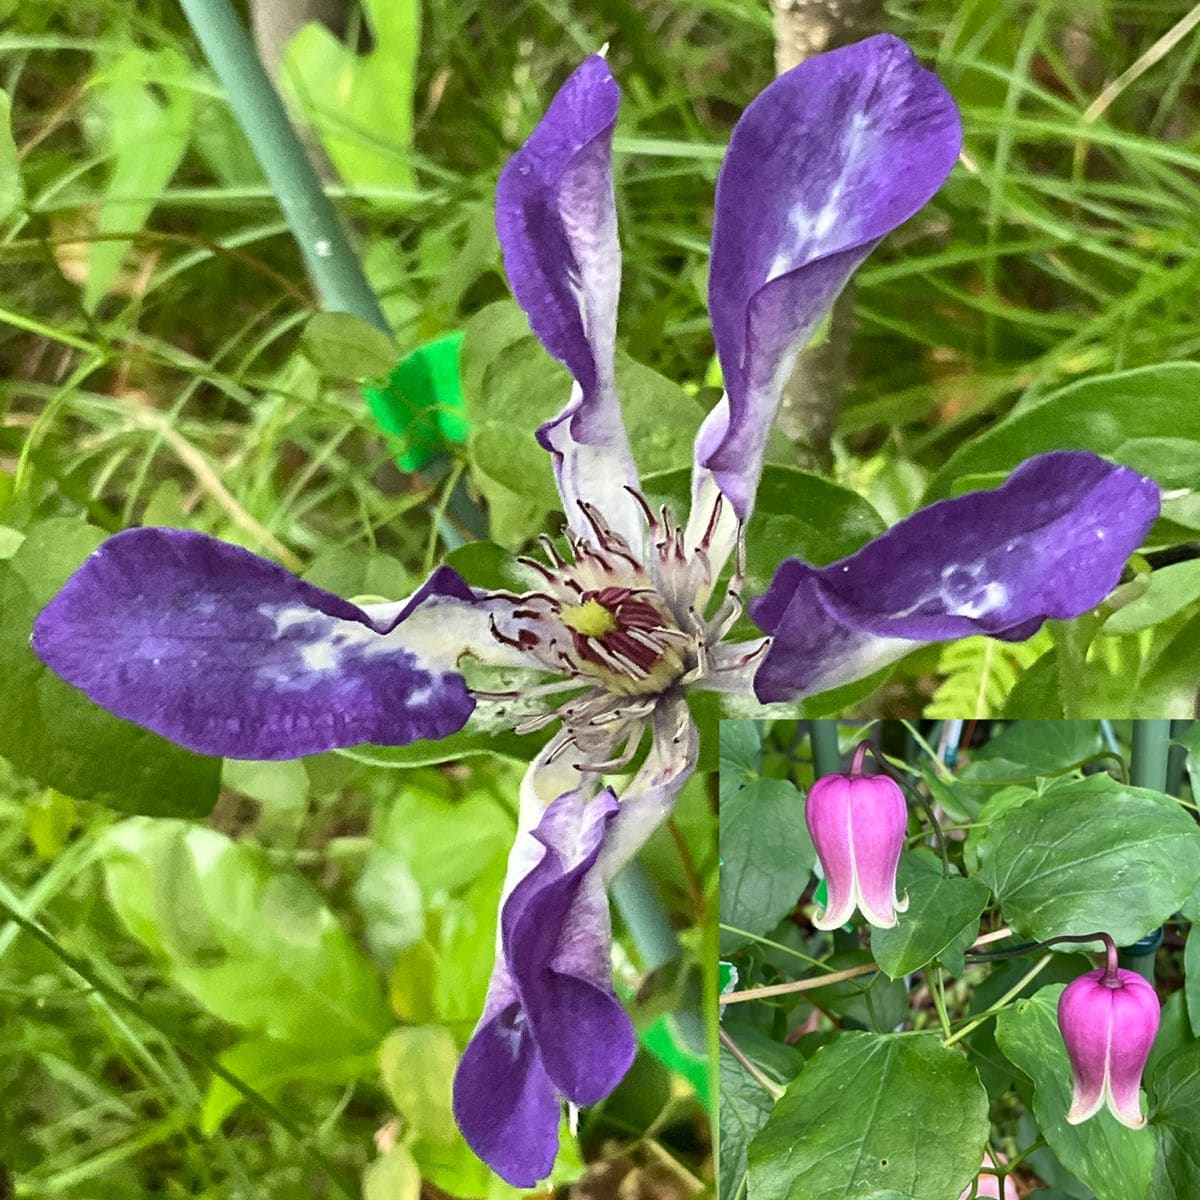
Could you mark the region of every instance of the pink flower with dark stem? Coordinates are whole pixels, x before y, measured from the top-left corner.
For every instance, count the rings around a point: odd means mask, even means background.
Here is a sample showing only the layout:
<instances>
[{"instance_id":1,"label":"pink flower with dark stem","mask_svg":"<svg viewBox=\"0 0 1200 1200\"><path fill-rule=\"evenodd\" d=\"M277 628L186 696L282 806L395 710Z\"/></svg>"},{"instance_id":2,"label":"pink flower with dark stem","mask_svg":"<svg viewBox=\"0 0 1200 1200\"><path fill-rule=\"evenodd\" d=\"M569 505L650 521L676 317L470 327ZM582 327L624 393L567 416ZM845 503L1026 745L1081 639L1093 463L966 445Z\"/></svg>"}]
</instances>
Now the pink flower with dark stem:
<instances>
[{"instance_id":1,"label":"pink flower with dark stem","mask_svg":"<svg viewBox=\"0 0 1200 1200\"><path fill-rule=\"evenodd\" d=\"M806 822L821 863L828 888L828 906L813 919L817 929L832 930L844 925L857 907L870 925L889 929L897 923L896 913L906 911L909 900L895 898L896 876L907 824L907 805L900 787L887 775L866 776L861 767L869 743L862 743L856 751L849 774L833 774L817 779L809 790L805 810Z\"/></svg>"},{"instance_id":2,"label":"pink flower with dark stem","mask_svg":"<svg viewBox=\"0 0 1200 1200\"><path fill-rule=\"evenodd\" d=\"M1092 1117L1105 1105L1116 1119L1128 1128L1141 1129L1146 1122L1139 1105L1139 1090L1145 1066L1159 1027L1161 1007L1153 985L1135 972L1117 967L1115 945L1108 938L1108 965L1075 979L1062 993L1058 1007L1058 1022L1071 1063L1074 1080L1072 1103L1065 1120L1076 1125Z\"/></svg>"}]
</instances>

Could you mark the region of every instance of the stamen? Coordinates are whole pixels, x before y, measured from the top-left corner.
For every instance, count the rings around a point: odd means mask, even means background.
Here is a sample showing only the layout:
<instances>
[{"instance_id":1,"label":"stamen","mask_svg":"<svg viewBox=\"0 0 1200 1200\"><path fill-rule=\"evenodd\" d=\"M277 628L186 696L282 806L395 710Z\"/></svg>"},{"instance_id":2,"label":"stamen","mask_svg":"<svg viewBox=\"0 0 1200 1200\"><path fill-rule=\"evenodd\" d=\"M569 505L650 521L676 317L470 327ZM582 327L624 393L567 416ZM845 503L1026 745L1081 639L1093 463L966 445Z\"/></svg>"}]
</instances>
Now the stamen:
<instances>
[{"instance_id":1,"label":"stamen","mask_svg":"<svg viewBox=\"0 0 1200 1200\"><path fill-rule=\"evenodd\" d=\"M658 528L658 522L646 498L639 490L628 485L624 485L624 489L628 492L638 505L642 512L652 533Z\"/></svg>"},{"instance_id":2,"label":"stamen","mask_svg":"<svg viewBox=\"0 0 1200 1200\"><path fill-rule=\"evenodd\" d=\"M519 564L530 568L536 571L548 582L552 583L557 582L557 578L553 571L544 564L529 556L518 556L516 560Z\"/></svg>"},{"instance_id":3,"label":"stamen","mask_svg":"<svg viewBox=\"0 0 1200 1200\"><path fill-rule=\"evenodd\" d=\"M718 490L712 509L708 523L699 543L699 549L707 550L711 544L723 508L724 498L722 493Z\"/></svg>"},{"instance_id":4,"label":"stamen","mask_svg":"<svg viewBox=\"0 0 1200 1200\"><path fill-rule=\"evenodd\" d=\"M740 594L741 589L744 584L746 568L746 550L745 527L744 522L739 521L736 536L736 543L735 569L731 584L731 588L735 590Z\"/></svg>"},{"instance_id":5,"label":"stamen","mask_svg":"<svg viewBox=\"0 0 1200 1200\"><path fill-rule=\"evenodd\" d=\"M722 673L741 668L748 665L761 656L765 654L771 642L768 637L755 649L723 665L713 668L713 673Z\"/></svg>"},{"instance_id":6,"label":"stamen","mask_svg":"<svg viewBox=\"0 0 1200 1200\"><path fill-rule=\"evenodd\" d=\"M635 756L642 740L643 730L639 729L632 734L619 755L604 762L592 763L578 767L581 771L585 771L598 773L615 771L627 765Z\"/></svg>"},{"instance_id":7,"label":"stamen","mask_svg":"<svg viewBox=\"0 0 1200 1200\"><path fill-rule=\"evenodd\" d=\"M520 698L534 699L571 690L578 690L582 685L578 679L569 679L523 688L504 691L491 691L471 689L471 694L474 698L482 700L504 700Z\"/></svg>"},{"instance_id":8,"label":"stamen","mask_svg":"<svg viewBox=\"0 0 1200 1200\"><path fill-rule=\"evenodd\" d=\"M567 562L561 555L550 537L544 533L539 535L538 540L551 563L556 567L562 568L567 566Z\"/></svg>"},{"instance_id":9,"label":"stamen","mask_svg":"<svg viewBox=\"0 0 1200 1200\"><path fill-rule=\"evenodd\" d=\"M499 628L494 614L489 614L489 629L494 638L502 643L522 651L528 651L538 644L538 637L529 630L519 630L517 636L513 637L501 632Z\"/></svg>"},{"instance_id":10,"label":"stamen","mask_svg":"<svg viewBox=\"0 0 1200 1200\"><path fill-rule=\"evenodd\" d=\"M513 726L513 732L519 735L535 732L560 718L560 712L556 710L551 711L526 718Z\"/></svg>"},{"instance_id":11,"label":"stamen","mask_svg":"<svg viewBox=\"0 0 1200 1200\"><path fill-rule=\"evenodd\" d=\"M711 643L720 642L735 624L744 610L744 605L740 598L740 594L731 587L726 593L723 603L709 623L708 636L707 640Z\"/></svg>"}]
</instances>

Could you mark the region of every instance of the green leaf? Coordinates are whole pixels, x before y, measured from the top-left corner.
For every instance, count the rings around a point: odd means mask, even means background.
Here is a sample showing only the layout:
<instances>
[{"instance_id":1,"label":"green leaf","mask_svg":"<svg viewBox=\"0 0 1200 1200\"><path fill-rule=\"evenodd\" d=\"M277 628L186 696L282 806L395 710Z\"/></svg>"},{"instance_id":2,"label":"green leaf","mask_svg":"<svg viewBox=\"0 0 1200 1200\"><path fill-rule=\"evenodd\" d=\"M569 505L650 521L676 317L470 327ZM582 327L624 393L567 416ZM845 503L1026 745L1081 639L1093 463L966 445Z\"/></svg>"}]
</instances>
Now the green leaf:
<instances>
[{"instance_id":1,"label":"green leaf","mask_svg":"<svg viewBox=\"0 0 1200 1200\"><path fill-rule=\"evenodd\" d=\"M1066 781L1047 793L996 816L978 847L979 879L996 892L1006 920L1024 936L1040 940L1060 934L1084 934L1105 929L1120 944L1130 944L1159 927L1187 899L1200 876L1200 826L1172 800L1160 793L1107 781Z\"/></svg>"},{"instance_id":2,"label":"green leaf","mask_svg":"<svg viewBox=\"0 0 1200 1200\"><path fill-rule=\"evenodd\" d=\"M362 917L364 937L376 959L390 968L401 953L420 941L425 931L425 907L420 888L409 869L405 857L386 847L374 845L368 853L353 889L353 898Z\"/></svg>"},{"instance_id":3,"label":"green leaf","mask_svg":"<svg viewBox=\"0 0 1200 1200\"><path fill-rule=\"evenodd\" d=\"M751 596L765 591L779 562L792 555L822 566L852 553L885 530L884 521L863 497L822 477L790 467L767 463L763 469L755 505L746 533L746 594ZM688 512L690 502L691 466L643 477L643 489L653 501L669 503L677 514ZM761 636L761 631L744 617L731 636L741 637Z\"/></svg>"},{"instance_id":4,"label":"green leaf","mask_svg":"<svg viewBox=\"0 0 1200 1200\"><path fill-rule=\"evenodd\" d=\"M1147 1065L1147 1079L1160 1062L1172 1057L1186 1046L1193 1044L1196 1040L1191 1031L1184 991L1174 991L1162 1005L1160 1025Z\"/></svg>"},{"instance_id":5,"label":"green leaf","mask_svg":"<svg viewBox=\"0 0 1200 1200\"><path fill-rule=\"evenodd\" d=\"M421 1172L408 1146L404 1144L395 1144L383 1155L368 1165L363 1175L363 1200L419 1200L421 1193Z\"/></svg>"},{"instance_id":6,"label":"green leaf","mask_svg":"<svg viewBox=\"0 0 1200 1200\"><path fill-rule=\"evenodd\" d=\"M695 437L706 411L680 385L618 351L615 371L617 392L621 401L622 415L639 472L641 477L673 469L691 463Z\"/></svg>"},{"instance_id":7,"label":"green leaf","mask_svg":"<svg viewBox=\"0 0 1200 1200\"><path fill-rule=\"evenodd\" d=\"M394 599L406 596L415 589L409 576L402 563L392 556L362 545L355 544L330 549L319 554L312 560L302 577L307 581L346 598L363 597Z\"/></svg>"},{"instance_id":8,"label":"green leaf","mask_svg":"<svg viewBox=\"0 0 1200 1200\"><path fill-rule=\"evenodd\" d=\"M489 755L529 761L547 739L547 733L518 735L506 729L473 728L474 719L464 731L436 740L418 740L403 746L378 746L367 744L334 752L356 761L377 767L403 769L457 761L465 757Z\"/></svg>"},{"instance_id":9,"label":"green leaf","mask_svg":"<svg viewBox=\"0 0 1200 1200\"><path fill-rule=\"evenodd\" d=\"M301 349L324 376L333 379L356 380L384 378L390 373L398 358L398 349L390 336L362 319L345 312L318 312L309 319L301 336Z\"/></svg>"},{"instance_id":10,"label":"green leaf","mask_svg":"<svg viewBox=\"0 0 1200 1200\"><path fill-rule=\"evenodd\" d=\"M931 854L915 853L902 856L898 877L898 887L909 896L908 912L898 915L898 924L891 929L872 928L871 933L871 950L880 967L893 979L899 979L927 965L966 932L977 934L980 917L990 898L989 889L976 880L957 876L943 878L941 864Z\"/></svg>"},{"instance_id":11,"label":"green leaf","mask_svg":"<svg viewBox=\"0 0 1200 1200\"><path fill-rule=\"evenodd\" d=\"M134 818L113 826L104 843L103 862L109 899L127 929L162 961L167 975L214 1015L262 1038L312 1047L328 1058L372 1052L392 1024L374 970L309 884L295 875L274 871L260 852L214 831L177 821Z\"/></svg>"},{"instance_id":12,"label":"green leaf","mask_svg":"<svg viewBox=\"0 0 1200 1200\"><path fill-rule=\"evenodd\" d=\"M321 23L306 24L288 45L280 74L286 92L297 102L321 137L322 143L342 178L354 186L377 186L391 189L412 187L413 178L408 153L412 138L415 70L420 44L420 6L417 0L366 0L364 7L372 36L372 50L362 55L340 41Z\"/></svg>"},{"instance_id":13,"label":"green leaf","mask_svg":"<svg viewBox=\"0 0 1200 1200\"><path fill-rule=\"evenodd\" d=\"M966 764L950 781L931 768L925 769L925 778L934 799L940 804L957 820L974 821L984 807L999 790L1018 781L1033 783L1036 776L1022 764L1000 759L978 759Z\"/></svg>"},{"instance_id":14,"label":"green leaf","mask_svg":"<svg viewBox=\"0 0 1200 1200\"><path fill-rule=\"evenodd\" d=\"M536 429L560 411L570 396L570 377L566 369L550 357L530 332L522 314L512 315L506 305L493 305L471 319L466 326L462 357L463 389L470 435L467 447L475 481L488 503L492 537L503 546L515 547L546 527L548 513L560 505L550 457L536 442Z\"/></svg>"},{"instance_id":15,"label":"green leaf","mask_svg":"<svg viewBox=\"0 0 1200 1200\"><path fill-rule=\"evenodd\" d=\"M1194 1043L1152 1067L1148 1079L1148 1089L1153 1099L1152 1127L1158 1144L1150 1193L1151 1200L1173 1200L1200 1195L1200 1043Z\"/></svg>"},{"instance_id":16,"label":"green leaf","mask_svg":"<svg viewBox=\"0 0 1200 1200\"><path fill-rule=\"evenodd\" d=\"M1200 441L1172 436L1133 438L1121 444L1114 452L1114 457L1120 462L1145 475L1153 476L1165 487L1193 487L1200 476Z\"/></svg>"},{"instance_id":17,"label":"green leaf","mask_svg":"<svg viewBox=\"0 0 1200 1200\"><path fill-rule=\"evenodd\" d=\"M1064 1166L1092 1189L1099 1200L1144 1200L1147 1194L1154 1155L1153 1136L1148 1129L1133 1131L1122 1125L1105 1110L1078 1126L1067 1125L1065 1117L1071 1102L1072 1073L1057 1022L1057 1003L1065 985L1042 987L1033 997L1017 1001L996 1017L996 1039L1002 1052L1034 1083L1033 1110L1048 1145Z\"/></svg>"},{"instance_id":18,"label":"green leaf","mask_svg":"<svg viewBox=\"0 0 1200 1200\"><path fill-rule=\"evenodd\" d=\"M472 883L495 855L508 850L516 833L515 813L508 810L491 794L480 789L459 798L437 794L432 787L423 787L420 780L412 779L387 810L374 835L380 844L401 855L425 896L461 890Z\"/></svg>"},{"instance_id":19,"label":"green leaf","mask_svg":"<svg viewBox=\"0 0 1200 1200\"><path fill-rule=\"evenodd\" d=\"M1200 612L1190 618L1159 651L1145 669L1135 702L1135 710L1139 717L1158 717L1191 718L1195 715L1197 688L1196 663L1200 661Z\"/></svg>"},{"instance_id":20,"label":"green leaf","mask_svg":"<svg viewBox=\"0 0 1200 1200\"><path fill-rule=\"evenodd\" d=\"M950 495L954 481L967 474L1009 471L1031 455L1058 449L1087 449L1125 463L1122 453L1128 451L1128 466L1151 465L1156 479L1161 470L1163 486L1171 486L1172 468L1147 464L1141 439L1163 437L1200 443L1200 406L1195 403L1200 387L1200 364L1182 362L1141 368L1088 379L1073 384L1040 401L1021 408L991 428L966 442L934 477L927 490L924 503Z\"/></svg>"},{"instance_id":21,"label":"green leaf","mask_svg":"<svg viewBox=\"0 0 1200 1200\"><path fill-rule=\"evenodd\" d=\"M720 923L757 935L765 935L792 909L806 885L816 855L804 823L804 796L792 783L783 780L757 779L742 788L722 805L720 828L721 879L720 884ZM747 937L721 930L720 950L723 955L747 943Z\"/></svg>"},{"instance_id":22,"label":"green leaf","mask_svg":"<svg viewBox=\"0 0 1200 1200\"><path fill-rule=\"evenodd\" d=\"M1047 774L1074 766L1099 752L1102 746L1099 722L1082 720L1025 720L1014 722L973 753L977 761L1000 760L1021 764L1027 773L1033 775Z\"/></svg>"},{"instance_id":23,"label":"green leaf","mask_svg":"<svg viewBox=\"0 0 1200 1200\"><path fill-rule=\"evenodd\" d=\"M719 799L723 803L758 774L762 765L762 727L760 723L748 720L726 720L719 723Z\"/></svg>"},{"instance_id":24,"label":"green leaf","mask_svg":"<svg viewBox=\"0 0 1200 1200\"><path fill-rule=\"evenodd\" d=\"M907 1197L956 1197L977 1174L989 1132L987 1098L975 1068L958 1051L944 1047L936 1036L846 1033L817 1051L787 1090L751 1144L749 1153L750 1193L756 1200L855 1200L889 1194Z\"/></svg>"},{"instance_id":25,"label":"green leaf","mask_svg":"<svg viewBox=\"0 0 1200 1200\"><path fill-rule=\"evenodd\" d=\"M384 1086L397 1111L417 1137L448 1144L456 1140L457 1131L452 1110L451 1085L458 1063L458 1055L453 1037L448 1029L441 1025L406 1026L389 1035L380 1049L380 1069Z\"/></svg>"},{"instance_id":26,"label":"green leaf","mask_svg":"<svg viewBox=\"0 0 1200 1200\"><path fill-rule=\"evenodd\" d=\"M737 1060L722 1045L719 1060L719 1136L720 1140L718 1194L721 1200L747 1200L747 1150L751 1141L766 1122L774 1105L773 1099L761 1085L753 1080ZM756 1054L740 1036L739 1046L767 1076L781 1083L788 1083L802 1066L803 1058L794 1049L781 1043L766 1043L767 1055Z\"/></svg>"},{"instance_id":27,"label":"green leaf","mask_svg":"<svg viewBox=\"0 0 1200 1200\"><path fill-rule=\"evenodd\" d=\"M1196 1037L1200 1037L1200 931L1200 925L1193 924L1189 932L1185 948L1184 961L1185 991L1188 1011L1192 1030Z\"/></svg>"},{"instance_id":28,"label":"green leaf","mask_svg":"<svg viewBox=\"0 0 1200 1200\"><path fill-rule=\"evenodd\" d=\"M1011 786L993 790L990 797L979 810L971 823L973 827L968 832L963 854L963 863L969 873L974 874L978 872L979 860L979 847L985 837L990 824L1003 813L1026 803L1040 794L1037 790L1024 786Z\"/></svg>"},{"instance_id":29,"label":"green leaf","mask_svg":"<svg viewBox=\"0 0 1200 1200\"><path fill-rule=\"evenodd\" d=\"M5 221L20 207L24 199L24 191L17 148L13 138L11 120L11 100L6 92L0 90L0 221Z\"/></svg>"},{"instance_id":30,"label":"green leaf","mask_svg":"<svg viewBox=\"0 0 1200 1200\"><path fill-rule=\"evenodd\" d=\"M1101 629L1103 634L1120 634L1135 633L1162 623L1182 612L1200 599L1200 559L1171 564L1149 573L1147 589L1142 595L1112 614Z\"/></svg>"},{"instance_id":31,"label":"green leaf","mask_svg":"<svg viewBox=\"0 0 1200 1200\"><path fill-rule=\"evenodd\" d=\"M969 716L984 717L998 715L1025 672L1050 645L1049 633L1044 629L1026 642L1011 643L984 636L974 636L947 643L940 651L937 670L944 677L923 713L929 717L961 719Z\"/></svg>"},{"instance_id":32,"label":"green leaf","mask_svg":"<svg viewBox=\"0 0 1200 1200\"><path fill-rule=\"evenodd\" d=\"M368 1051L349 1053L326 1053L310 1041L299 1043L282 1042L262 1036L241 1042L221 1054L219 1061L225 1068L270 1100L276 1100L288 1084L302 1082L316 1087L341 1085L371 1076L375 1067L375 1056ZM243 1094L219 1076L214 1076L204 1099L199 1118L199 1128L205 1135L212 1136L225 1119L245 1102Z\"/></svg>"},{"instance_id":33,"label":"green leaf","mask_svg":"<svg viewBox=\"0 0 1200 1200\"><path fill-rule=\"evenodd\" d=\"M97 234L141 231L155 206L156 199L174 175L188 144L192 126L193 98L191 66L180 52L170 48L153 51L131 48L95 77L86 92L100 131L99 145L111 162L97 221ZM112 287L130 245L128 241L98 240L88 244L88 274L84 289L84 307L93 311Z\"/></svg>"},{"instance_id":34,"label":"green leaf","mask_svg":"<svg viewBox=\"0 0 1200 1200\"><path fill-rule=\"evenodd\" d=\"M274 761L235 760L230 759L223 762L222 782L226 786L269 807L287 808L305 805L309 791L309 777L301 760Z\"/></svg>"},{"instance_id":35,"label":"green leaf","mask_svg":"<svg viewBox=\"0 0 1200 1200\"><path fill-rule=\"evenodd\" d=\"M44 792L29 799L25 806L25 817L26 831L39 857L49 860L55 858L65 847L76 826L78 813L75 800L49 787Z\"/></svg>"},{"instance_id":36,"label":"green leaf","mask_svg":"<svg viewBox=\"0 0 1200 1200\"><path fill-rule=\"evenodd\" d=\"M1060 719L1064 713L1057 647L1052 647L1044 653L1025 670L1010 693L1001 712L1001 717L1012 718Z\"/></svg>"},{"instance_id":37,"label":"green leaf","mask_svg":"<svg viewBox=\"0 0 1200 1200\"><path fill-rule=\"evenodd\" d=\"M11 559L0 562L0 696L0 751L19 772L77 799L90 800L121 810L154 815L202 816L211 811L219 790L220 760L192 754L156 735L108 714L43 666L30 649L29 638L34 619L82 560L104 540L102 532L75 520L55 519L33 526Z\"/></svg>"}]
</instances>

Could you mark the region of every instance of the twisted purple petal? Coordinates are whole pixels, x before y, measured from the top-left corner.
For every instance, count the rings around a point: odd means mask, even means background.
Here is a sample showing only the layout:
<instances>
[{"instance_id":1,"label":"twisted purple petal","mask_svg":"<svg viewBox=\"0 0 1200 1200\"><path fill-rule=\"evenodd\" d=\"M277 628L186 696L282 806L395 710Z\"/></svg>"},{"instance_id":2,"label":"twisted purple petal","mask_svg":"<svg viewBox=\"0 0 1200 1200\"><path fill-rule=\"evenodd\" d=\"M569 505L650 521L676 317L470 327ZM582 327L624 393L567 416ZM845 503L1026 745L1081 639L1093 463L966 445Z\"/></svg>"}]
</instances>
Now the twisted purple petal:
<instances>
[{"instance_id":1,"label":"twisted purple petal","mask_svg":"<svg viewBox=\"0 0 1200 1200\"><path fill-rule=\"evenodd\" d=\"M1022 464L1001 487L935 503L904 520L848 558L818 569L796 558L781 563L766 593L750 603L750 615L774 640L755 678L755 692L762 701L775 701L813 693L863 677L914 648L917 643L982 633L1010 641L1030 637L1046 619L1071 619L1097 606L1118 582L1124 564L1143 539L1159 512L1159 491L1153 481L1086 452L1062 451L1037 456Z\"/></svg>"},{"instance_id":2,"label":"twisted purple petal","mask_svg":"<svg viewBox=\"0 0 1200 1200\"><path fill-rule=\"evenodd\" d=\"M1117 969L1117 988L1105 985L1105 969L1090 972L1071 982L1059 998L1058 1021L1073 1071L1073 1094L1071 1107L1065 1119L1075 1125L1093 1116L1105 1103L1119 1122L1135 1130L1146 1125L1138 1103L1141 1078L1160 1024L1161 1008L1154 986L1135 972Z\"/></svg>"},{"instance_id":3,"label":"twisted purple petal","mask_svg":"<svg viewBox=\"0 0 1200 1200\"><path fill-rule=\"evenodd\" d=\"M485 639L487 608L451 568L439 568L408 602L368 611L295 577L280 566L243 549L192 531L141 527L111 537L86 560L36 619L31 646L43 662L105 709L197 751L236 758L283 759L365 742L399 745L421 738L440 738L461 728L475 705L454 665L465 647Z\"/></svg>"},{"instance_id":4,"label":"twisted purple petal","mask_svg":"<svg viewBox=\"0 0 1200 1200\"><path fill-rule=\"evenodd\" d=\"M460 1061L454 1080L453 1103L455 1118L473 1152L514 1187L532 1188L551 1174L557 1153L560 1104L556 1090L546 1073L525 1014L509 981L502 986L493 985L486 1010Z\"/></svg>"},{"instance_id":5,"label":"twisted purple petal","mask_svg":"<svg viewBox=\"0 0 1200 1200\"><path fill-rule=\"evenodd\" d=\"M528 140L503 169L497 187L496 226L512 290L546 349L569 368L578 384L566 408L538 431L539 443L552 454L561 495L571 528L584 535L591 529L578 503L581 496L590 496L616 530L637 546L641 536L640 515L623 485L636 486L637 476L614 387L614 355L620 264L611 164L611 141L621 94L603 57L590 55L564 83Z\"/></svg>"},{"instance_id":6,"label":"twisted purple petal","mask_svg":"<svg viewBox=\"0 0 1200 1200\"><path fill-rule=\"evenodd\" d=\"M768 431L794 361L851 275L885 235L917 212L941 186L959 154L962 132L954 101L935 76L921 67L903 41L882 34L812 58L780 76L750 104L735 127L718 180L708 303L728 395L706 419L696 443L698 497L708 471L743 521L751 509Z\"/></svg>"},{"instance_id":7,"label":"twisted purple petal","mask_svg":"<svg viewBox=\"0 0 1200 1200\"><path fill-rule=\"evenodd\" d=\"M614 794L608 789L589 802L577 793L563 794L547 810L534 835L546 848L543 858L510 894L502 914L503 945L507 966L519 994L547 1074L561 1093L580 1107L595 1103L613 1090L630 1067L637 1048L632 1023L613 992L611 982L611 927L606 891L599 873L593 871L608 824L620 809Z\"/></svg>"},{"instance_id":8,"label":"twisted purple petal","mask_svg":"<svg viewBox=\"0 0 1200 1200\"><path fill-rule=\"evenodd\" d=\"M580 1106L592 1105L612 1091L628 1071L637 1048L631 1021L614 994L611 983L611 928L607 897L597 862L607 829L620 806L607 788L594 798L581 791L566 792L551 803L527 838L544 848L532 866L522 837L512 855L521 874L502 904L500 948L485 1011L460 1064L454 1083L455 1118L474 1151L511 1184L530 1187L550 1173L556 1153L560 1094Z\"/></svg>"}]
</instances>

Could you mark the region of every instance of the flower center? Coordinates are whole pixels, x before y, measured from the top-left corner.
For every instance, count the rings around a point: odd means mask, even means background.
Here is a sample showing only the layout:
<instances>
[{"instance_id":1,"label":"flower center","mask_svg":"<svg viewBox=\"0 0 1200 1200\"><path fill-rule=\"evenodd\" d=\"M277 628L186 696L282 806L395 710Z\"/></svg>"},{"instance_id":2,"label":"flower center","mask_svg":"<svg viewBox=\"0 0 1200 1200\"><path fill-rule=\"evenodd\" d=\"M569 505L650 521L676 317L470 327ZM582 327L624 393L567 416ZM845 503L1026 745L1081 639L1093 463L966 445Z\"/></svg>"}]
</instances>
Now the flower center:
<instances>
[{"instance_id":1,"label":"flower center","mask_svg":"<svg viewBox=\"0 0 1200 1200\"><path fill-rule=\"evenodd\" d=\"M707 551L724 502L718 497L703 537L692 551L686 548L684 531L665 507L655 514L640 493L632 492L647 518L647 544L637 549L610 527L595 506L583 500L579 504L592 529L587 538L568 528L569 560L545 535L540 539L545 558L522 557L518 561L539 578L540 590L505 596L516 603L500 619L490 618L493 636L565 679L501 692L472 690L477 699L497 702L524 701L585 689L553 709L517 718L512 726L521 734L561 719L568 736L562 746L573 745L592 758L588 770L615 770L632 759L650 717L664 692L692 685L713 670L713 652L742 611L739 594L743 575L740 542L736 569L723 602L711 617L703 613L714 579ZM743 658L716 667L717 672L742 666Z\"/></svg>"},{"instance_id":2,"label":"flower center","mask_svg":"<svg viewBox=\"0 0 1200 1200\"><path fill-rule=\"evenodd\" d=\"M602 637L618 630L618 622L613 612L602 604L593 593L580 605L568 605L561 611L560 618L564 624L584 637Z\"/></svg>"},{"instance_id":3,"label":"flower center","mask_svg":"<svg viewBox=\"0 0 1200 1200\"><path fill-rule=\"evenodd\" d=\"M557 619L568 629L576 672L594 676L609 692L622 696L662 692L685 672L685 658L695 639L683 633L654 589L612 585L583 592L578 603L568 603L561 606Z\"/></svg>"}]
</instances>

